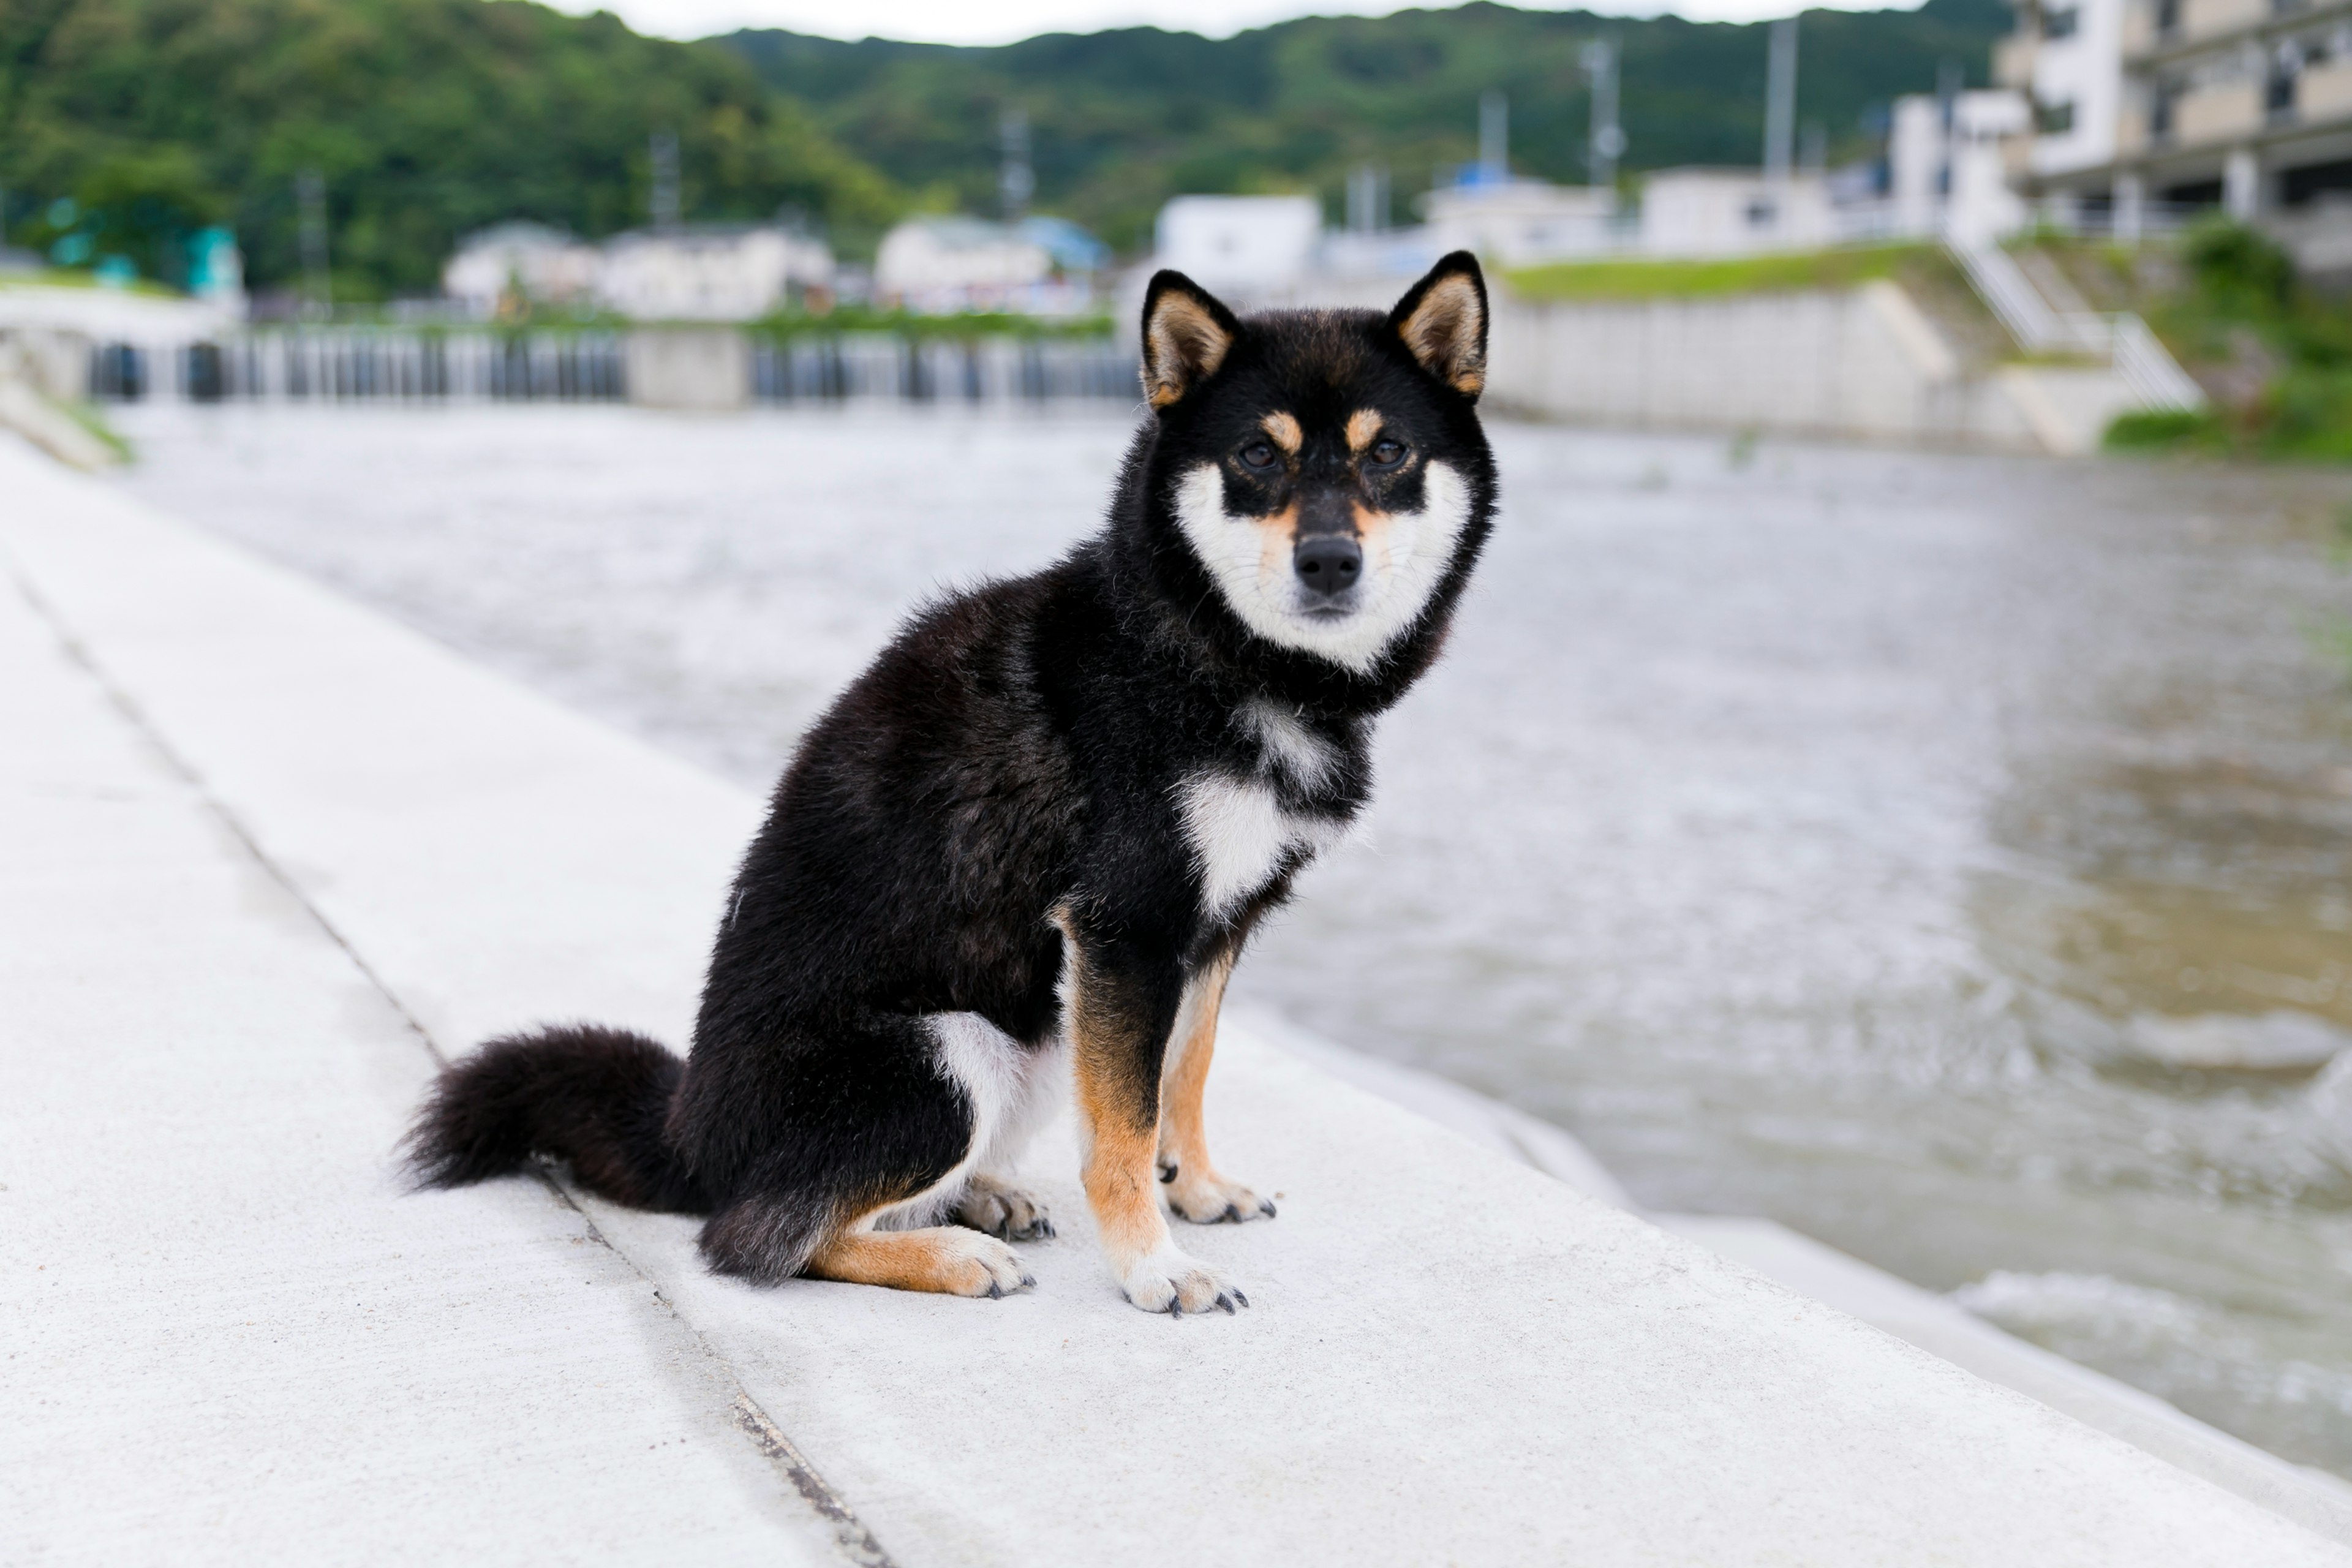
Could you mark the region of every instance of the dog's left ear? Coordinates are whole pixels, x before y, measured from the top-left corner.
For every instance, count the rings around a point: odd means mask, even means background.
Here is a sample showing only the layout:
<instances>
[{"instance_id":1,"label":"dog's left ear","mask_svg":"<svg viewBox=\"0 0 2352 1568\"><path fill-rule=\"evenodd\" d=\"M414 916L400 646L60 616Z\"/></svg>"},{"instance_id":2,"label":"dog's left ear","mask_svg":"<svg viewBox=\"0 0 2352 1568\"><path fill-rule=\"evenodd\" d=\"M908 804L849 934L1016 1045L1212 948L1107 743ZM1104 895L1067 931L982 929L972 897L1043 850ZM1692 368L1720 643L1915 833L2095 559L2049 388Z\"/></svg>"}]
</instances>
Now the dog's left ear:
<instances>
[{"instance_id":1,"label":"dog's left ear","mask_svg":"<svg viewBox=\"0 0 2352 1568\"><path fill-rule=\"evenodd\" d=\"M1414 358L1436 378L1474 401L1482 392L1485 380L1489 313L1487 296L1479 263L1468 250L1445 255L1396 305L1388 321Z\"/></svg>"},{"instance_id":2,"label":"dog's left ear","mask_svg":"<svg viewBox=\"0 0 2352 1568\"><path fill-rule=\"evenodd\" d=\"M1147 399L1154 409L1166 409L1222 366L1241 330L1237 320L1226 307L1181 272L1163 268L1151 279L1147 289L1141 321L1142 379Z\"/></svg>"}]
</instances>

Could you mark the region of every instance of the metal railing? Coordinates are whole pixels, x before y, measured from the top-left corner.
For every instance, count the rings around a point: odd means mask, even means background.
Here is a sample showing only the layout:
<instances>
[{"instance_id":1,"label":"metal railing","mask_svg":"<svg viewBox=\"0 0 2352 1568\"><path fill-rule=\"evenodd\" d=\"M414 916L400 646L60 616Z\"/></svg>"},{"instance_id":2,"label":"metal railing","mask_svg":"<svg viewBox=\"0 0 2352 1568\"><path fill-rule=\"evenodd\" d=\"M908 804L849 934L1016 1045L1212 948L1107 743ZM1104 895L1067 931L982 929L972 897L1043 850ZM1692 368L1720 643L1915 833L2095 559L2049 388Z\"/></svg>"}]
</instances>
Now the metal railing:
<instances>
[{"instance_id":1,"label":"metal railing","mask_svg":"<svg viewBox=\"0 0 2352 1568\"><path fill-rule=\"evenodd\" d=\"M1979 296L2021 347L2031 353L2078 354L2110 364L2145 407L2191 412L2205 405L2204 395L2137 313L2054 310L2008 251L1990 243L1965 245L1948 239L1945 247Z\"/></svg>"}]
</instances>

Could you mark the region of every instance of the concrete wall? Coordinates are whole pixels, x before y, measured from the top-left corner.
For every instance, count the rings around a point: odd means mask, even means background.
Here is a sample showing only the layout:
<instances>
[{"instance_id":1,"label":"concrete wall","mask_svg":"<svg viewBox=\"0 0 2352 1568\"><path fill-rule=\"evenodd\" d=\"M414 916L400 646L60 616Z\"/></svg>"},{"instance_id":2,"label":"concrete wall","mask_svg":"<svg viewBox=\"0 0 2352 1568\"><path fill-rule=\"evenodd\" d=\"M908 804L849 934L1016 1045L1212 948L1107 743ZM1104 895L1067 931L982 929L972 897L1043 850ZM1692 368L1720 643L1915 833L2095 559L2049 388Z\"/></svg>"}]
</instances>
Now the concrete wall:
<instances>
[{"instance_id":1,"label":"concrete wall","mask_svg":"<svg viewBox=\"0 0 2352 1568\"><path fill-rule=\"evenodd\" d=\"M1542 416L1643 427L1716 428L2036 450L2047 446L2000 380L1968 376L1944 338L1896 284L1879 279L1849 291L1537 305L1497 294L1488 394L1496 405Z\"/></svg>"},{"instance_id":2,"label":"concrete wall","mask_svg":"<svg viewBox=\"0 0 2352 1568\"><path fill-rule=\"evenodd\" d=\"M630 401L646 406L688 410L722 410L747 407L752 393L751 346L746 333L734 326L637 328L627 332L625 342L625 379Z\"/></svg>"}]
</instances>

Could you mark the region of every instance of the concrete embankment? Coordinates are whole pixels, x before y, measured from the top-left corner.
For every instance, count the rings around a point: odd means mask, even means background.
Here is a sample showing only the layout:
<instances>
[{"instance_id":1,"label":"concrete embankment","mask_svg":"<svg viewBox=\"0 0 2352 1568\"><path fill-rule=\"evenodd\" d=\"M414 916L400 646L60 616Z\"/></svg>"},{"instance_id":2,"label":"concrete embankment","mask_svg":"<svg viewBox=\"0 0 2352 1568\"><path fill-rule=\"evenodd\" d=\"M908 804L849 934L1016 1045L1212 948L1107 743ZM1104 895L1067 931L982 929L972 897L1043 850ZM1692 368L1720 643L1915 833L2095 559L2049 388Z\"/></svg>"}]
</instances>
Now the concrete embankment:
<instances>
[{"instance_id":1,"label":"concrete embankment","mask_svg":"<svg viewBox=\"0 0 2352 1568\"><path fill-rule=\"evenodd\" d=\"M1032 1158L1064 1237L1027 1250L1037 1290L982 1303L810 1282L758 1291L701 1271L689 1219L626 1213L535 1180L417 1197L398 1191L389 1150L437 1056L539 1016L591 1016L683 1040L709 926L759 801L486 673L408 631L7 445L0 447L0 721L16 742L0 754L0 1305L9 1325L0 1390L21 1417L0 1441L0 1560L603 1560L1088 1563L1139 1553L1241 1562L2346 1563L2352 1553L2235 1492L1982 1378L1550 1176L1606 1187L1541 1132L1429 1089L1416 1115L1244 1026L1222 1041L1210 1111L1227 1168L1283 1194L1279 1221L1185 1237L1251 1289L1246 1314L1170 1322L1128 1308L1096 1258L1066 1124Z\"/></svg>"},{"instance_id":2,"label":"concrete embankment","mask_svg":"<svg viewBox=\"0 0 2352 1568\"><path fill-rule=\"evenodd\" d=\"M2013 364L1970 369L1946 335L1895 281L1879 279L1855 288L1704 298L1534 303L1503 292L1497 301L1490 392L1498 404L1545 417L1643 428L1717 429L2067 454L2095 449L2108 421L2138 403L2118 374L2104 367Z\"/></svg>"}]
</instances>

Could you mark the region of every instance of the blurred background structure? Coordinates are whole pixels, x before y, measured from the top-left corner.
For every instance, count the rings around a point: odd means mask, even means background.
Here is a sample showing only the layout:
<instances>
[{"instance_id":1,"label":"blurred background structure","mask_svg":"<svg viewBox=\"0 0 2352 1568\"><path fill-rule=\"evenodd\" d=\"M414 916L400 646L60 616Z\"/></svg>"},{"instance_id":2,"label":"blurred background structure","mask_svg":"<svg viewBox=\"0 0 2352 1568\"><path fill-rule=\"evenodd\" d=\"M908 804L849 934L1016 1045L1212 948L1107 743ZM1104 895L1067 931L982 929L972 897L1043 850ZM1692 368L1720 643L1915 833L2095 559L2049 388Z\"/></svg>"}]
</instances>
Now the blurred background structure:
<instances>
[{"instance_id":1,"label":"blurred background structure","mask_svg":"<svg viewBox=\"0 0 2352 1568\"><path fill-rule=\"evenodd\" d=\"M1382 850L1323 867L1244 981L1255 996L1355 1046L1447 1074L1572 1130L1651 1207L1772 1215L2302 1463L2352 1473L2352 0L1961 0L1738 25L1477 5L1289 21L1220 39L1141 27L982 47L755 30L679 43L517 0L29 0L0 13L0 424L87 468L141 455L122 484L755 788L926 583L1041 563L1092 521L1137 412L1133 309L1152 269L1178 266L1241 307L1387 303L1443 252L1478 251L1496 288L1492 395L1509 489L1496 565L1449 660L1389 744ZM2237 458L2236 464L2052 463L2104 450Z\"/></svg>"},{"instance_id":2,"label":"blurred background structure","mask_svg":"<svg viewBox=\"0 0 2352 1568\"><path fill-rule=\"evenodd\" d=\"M2085 0L2078 5L1933 0L1915 11L1825 12L1745 26L1475 7L1286 22L1220 40L1142 27L977 48L750 30L693 44L636 36L614 19L467 0L353 0L331 11L253 0L178 8L140 0L46 1L10 12L0 122L0 329L22 344L21 394L69 408L95 398L594 398L709 408L804 397L1122 395L1127 316L1150 268L1177 265L1249 304L1379 300L1446 249L1475 248L1503 274L1524 321L1501 338L1498 396L1528 412L1630 424L1772 430L2073 452L2105 442L2323 453L2352 442L2351 321L2333 291L2352 257L2352 94L2330 89L2349 26L2328 6L2242 15L2222 0ZM79 286L205 302L219 323L101 305Z\"/></svg>"}]
</instances>

